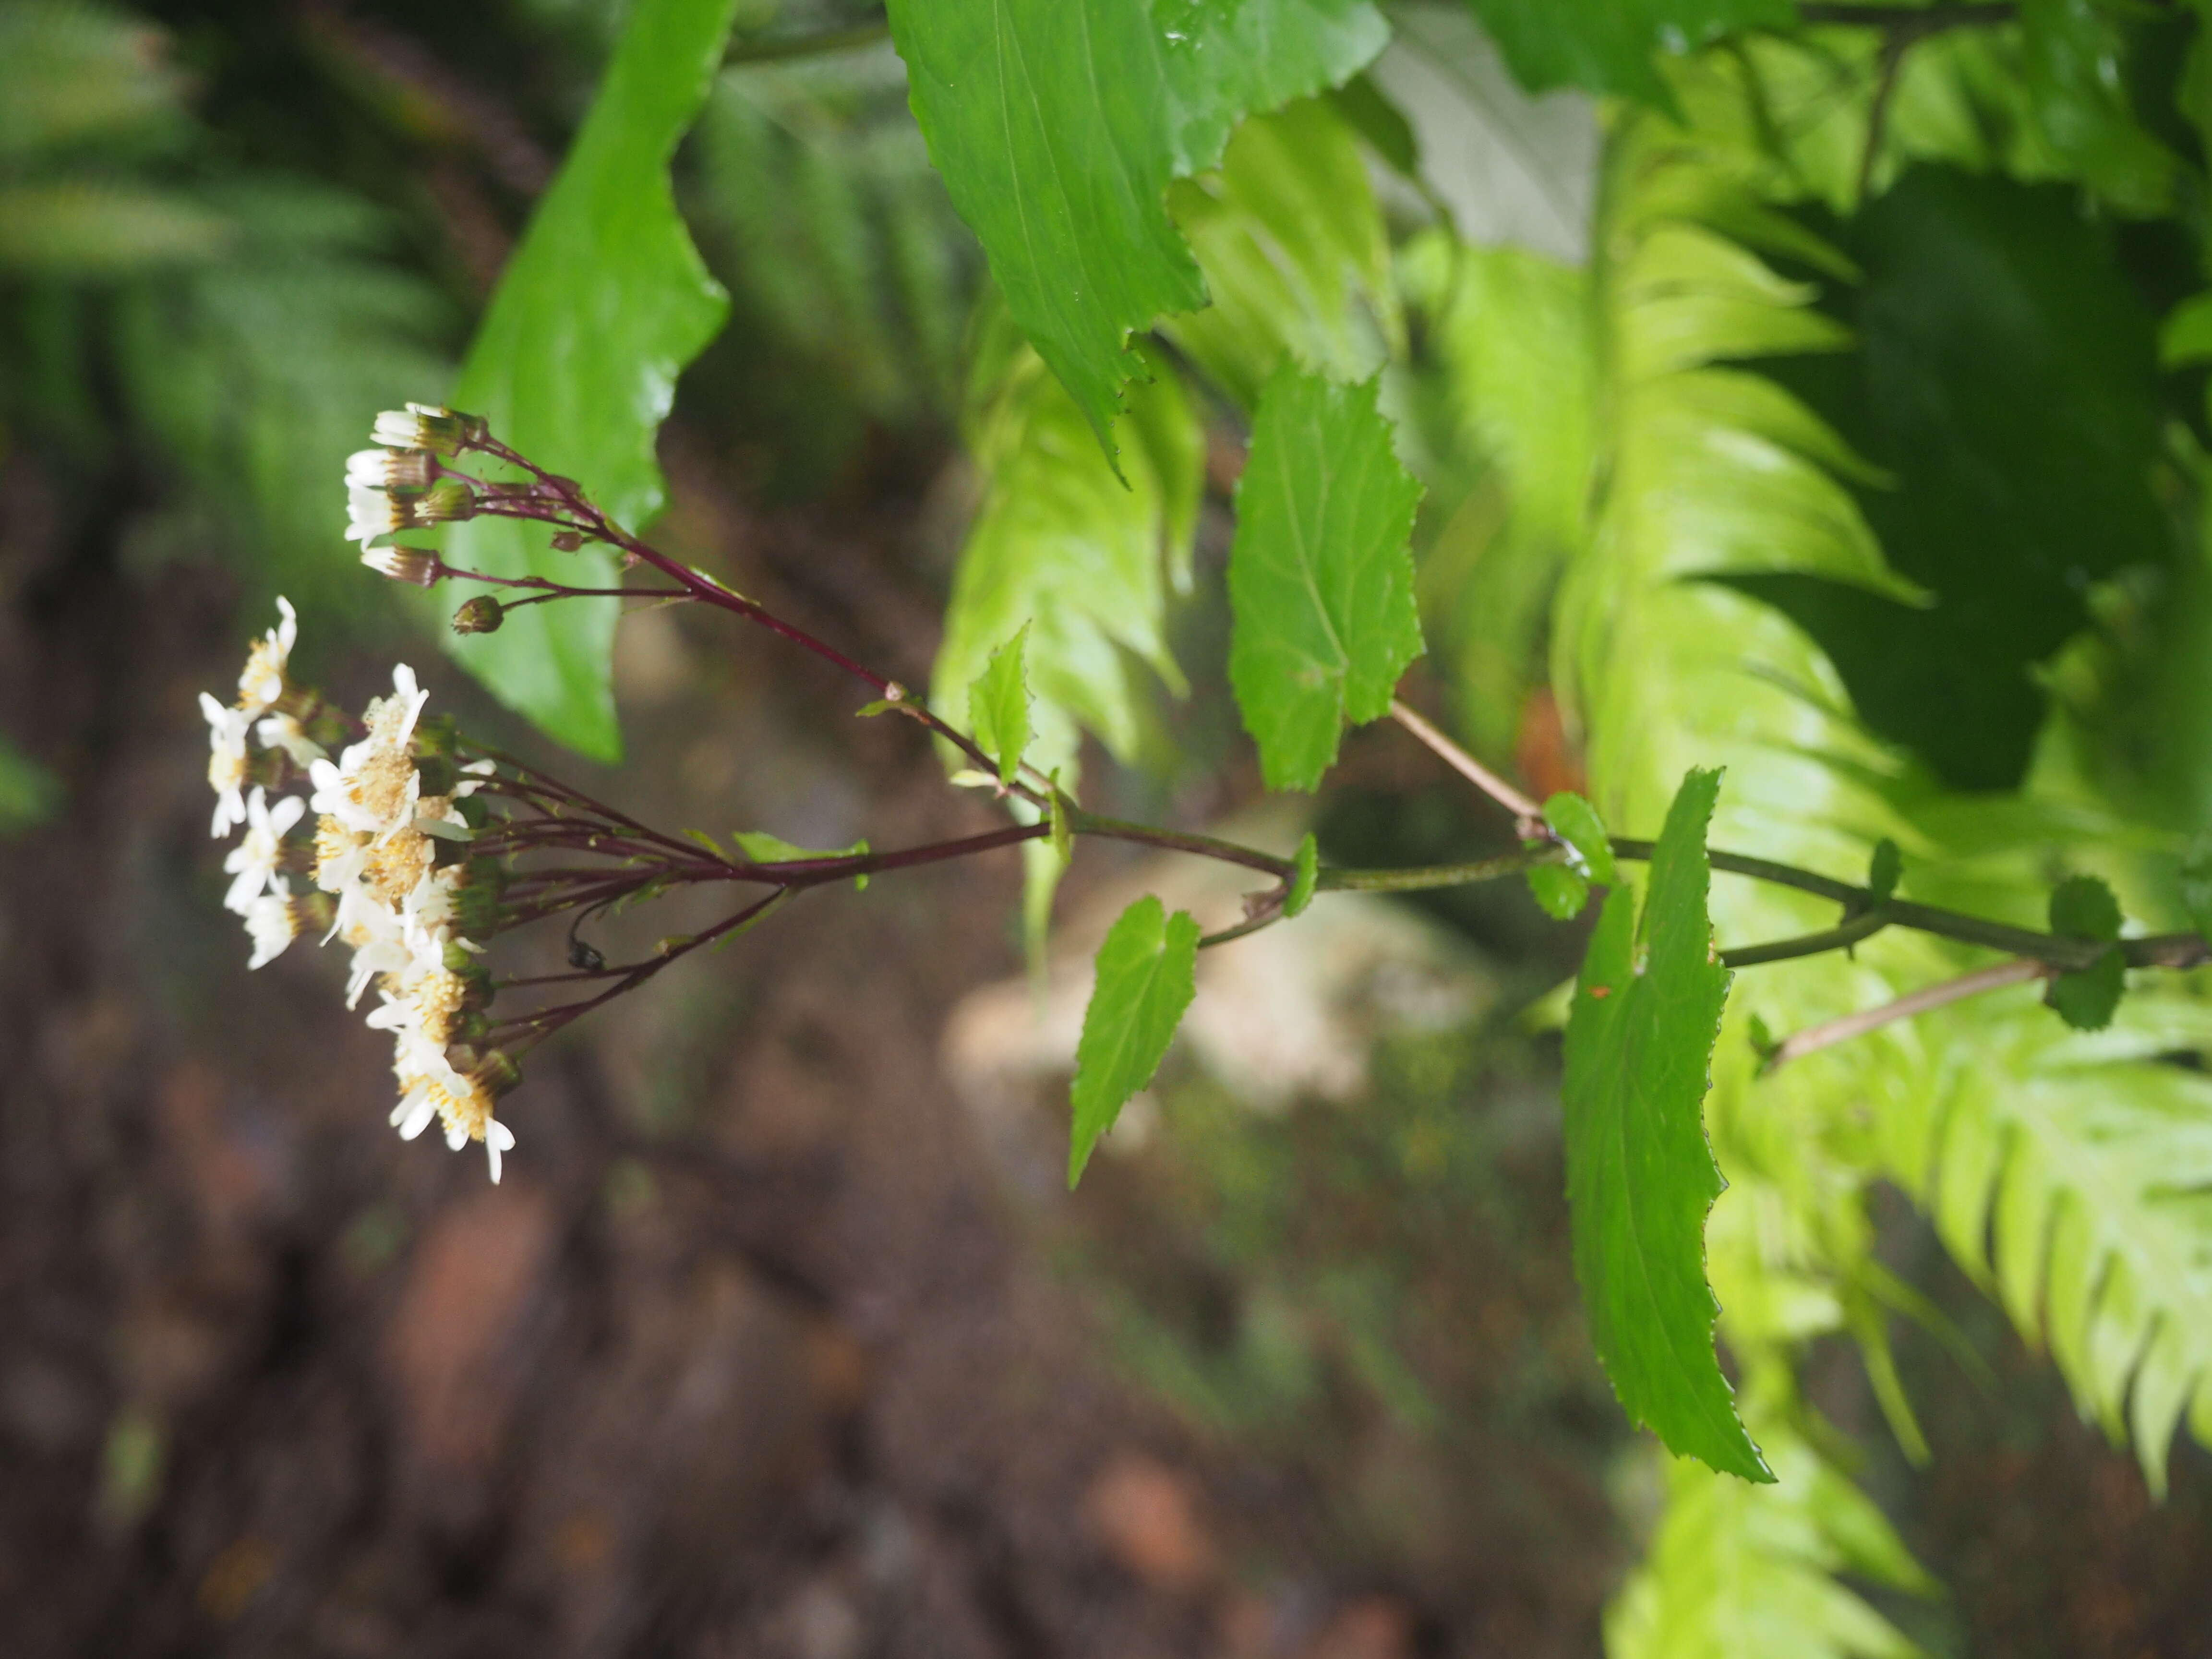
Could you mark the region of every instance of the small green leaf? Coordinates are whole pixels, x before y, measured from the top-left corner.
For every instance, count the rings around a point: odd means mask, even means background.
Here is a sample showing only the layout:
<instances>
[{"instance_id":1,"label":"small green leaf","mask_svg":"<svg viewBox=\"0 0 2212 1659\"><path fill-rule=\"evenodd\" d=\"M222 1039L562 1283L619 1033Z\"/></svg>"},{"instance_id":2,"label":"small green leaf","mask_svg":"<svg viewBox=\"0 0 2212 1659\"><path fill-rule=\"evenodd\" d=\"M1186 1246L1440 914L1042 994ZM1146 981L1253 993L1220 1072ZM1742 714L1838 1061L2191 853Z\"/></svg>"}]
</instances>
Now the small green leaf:
<instances>
[{"instance_id":1,"label":"small green leaf","mask_svg":"<svg viewBox=\"0 0 2212 1659\"><path fill-rule=\"evenodd\" d=\"M2192 927L2209 941L2212 941L2212 834L2197 836L2183 858L2179 872L2179 896Z\"/></svg>"},{"instance_id":2,"label":"small green leaf","mask_svg":"<svg viewBox=\"0 0 2212 1659\"><path fill-rule=\"evenodd\" d=\"M1422 489L1398 462L1372 382L1344 387L1285 364L1261 394L1248 462L1237 489L1237 523L1227 575L1233 617L1229 672L1246 728L1258 743L1263 778L1272 789L1314 789L1335 758L1344 722L1363 723L1382 716L1403 671L1423 650L1407 540Z\"/></svg>"},{"instance_id":3,"label":"small green leaf","mask_svg":"<svg viewBox=\"0 0 2212 1659\"><path fill-rule=\"evenodd\" d=\"M1902 854L1898 844L1892 839L1885 837L1877 842L1871 855L1867 888L1876 903L1885 902L1895 895L1902 872Z\"/></svg>"},{"instance_id":4,"label":"small green leaf","mask_svg":"<svg viewBox=\"0 0 2212 1659\"><path fill-rule=\"evenodd\" d=\"M590 112L505 270L453 392L455 404L489 417L494 434L543 465L580 480L609 516L635 531L658 513L665 495L654 446L680 371L721 329L727 301L695 249L674 204L668 163L703 102L721 55L736 0L636 0ZM556 739L597 760L615 761L622 750L611 685L617 600L574 599L514 611L499 632L446 640L449 649L500 698ZM542 526L484 516L452 527L447 544L453 563L502 576L548 575L587 587L617 585L613 556L599 547L562 555L548 550Z\"/></svg>"},{"instance_id":5,"label":"small green leaf","mask_svg":"<svg viewBox=\"0 0 2212 1659\"><path fill-rule=\"evenodd\" d=\"M1023 659L1030 625L1026 621L990 657L985 671L972 682L969 691L970 728L979 745L997 762L1001 784L1013 784L1032 733L1030 720L1030 699Z\"/></svg>"},{"instance_id":6,"label":"small green leaf","mask_svg":"<svg viewBox=\"0 0 2212 1659\"><path fill-rule=\"evenodd\" d=\"M2073 1028L2083 1030L2099 1030L2110 1024L2125 987L2125 965L2118 947L2106 951L2089 968L2056 974L2046 984L2044 1001ZM2118 901L2107 884L2094 876L2078 875L2067 878L2052 890L2050 902L2050 925L2054 934L2108 942L2118 940L2124 920Z\"/></svg>"},{"instance_id":7,"label":"small green leaf","mask_svg":"<svg viewBox=\"0 0 2212 1659\"><path fill-rule=\"evenodd\" d=\"M1782 1046L1761 1014L1755 1012L1749 1015L1747 1024L1747 1035L1751 1046L1764 1064L1771 1060Z\"/></svg>"},{"instance_id":8,"label":"small green leaf","mask_svg":"<svg viewBox=\"0 0 2212 1659\"><path fill-rule=\"evenodd\" d=\"M1125 386L1144 372L1126 343L1163 314L1195 310L1207 297L1198 264L1168 216L1164 199L1170 180L1212 167L1239 118L1333 86L1364 66L1388 41L1388 25L1368 0L1242 0L1242 4L1136 4L1128 0L1064 0L1008 5L1002 0L891 0L890 22L908 73L910 100L934 163L958 211L976 234L1008 309L1065 387L1102 444L1107 444Z\"/></svg>"},{"instance_id":9,"label":"small green leaf","mask_svg":"<svg viewBox=\"0 0 2212 1659\"><path fill-rule=\"evenodd\" d=\"M1069 1188L1075 1187L1098 1139L1111 1127L1124 1103L1151 1081L1194 994L1195 956L1200 929L1187 912L1167 915L1159 899L1149 895L1129 906L1109 930L1097 953L1096 984L1084 1019L1072 1092L1073 1121L1068 1171Z\"/></svg>"},{"instance_id":10,"label":"small green leaf","mask_svg":"<svg viewBox=\"0 0 2212 1659\"><path fill-rule=\"evenodd\" d=\"M2111 942L2118 939L2123 921L2119 903L2107 884L2094 876L2077 875L2067 878L2054 889L2050 900L2050 924L2051 932L2069 937Z\"/></svg>"},{"instance_id":11,"label":"small green leaf","mask_svg":"<svg viewBox=\"0 0 2212 1659\"><path fill-rule=\"evenodd\" d=\"M753 863L765 864L862 856L870 851L870 843L864 838L843 848L809 849L765 833L735 831L731 837L745 860ZM870 878L866 873L854 877L856 889L865 890Z\"/></svg>"},{"instance_id":12,"label":"small green leaf","mask_svg":"<svg viewBox=\"0 0 2212 1659\"><path fill-rule=\"evenodd\" d=\"M1610 886L1619 879L1608 833L1592 804L1580 794L1563 791L1550 797L1544 805L1543 816L1552 830L1576 854L1581 871L1593 884Z\"/></svg>"},{"instance_id":13,"label":"small green leaf","mask_svg":"<svg viewBox=\"0 0 2212 1659\"><path fill-rule=\"evenodd\" d=\"M1705 1276L1705 1222L1724 1185L1705 1138L1700 1112L1730 977L1714 953L1706 902L1711 877L1705 839L1719 786L1718 772L1692 770L1674 799L1651 860L1649 897L1638 927L1632 888L1617 885L1606 901L1578 981L1565 1038L1566 1152L1574 1259L1596 1349L1625 1410L1677 1453L1758 1482L1773 1479L1741 1423L1711 1344L1717 1305Z\"/></svg>"},{"instance_id":14,"label":"small green leaf","mask_svg":"<svg viewBox=\"0 0 2212 1659\"><path fill-rule=\"evenodd\" d=\"M1294 855L1294 873L1284 902L1282 914L1286 919L1297 917L1309 906L1315 894L1318 872L1318 852L1316 838L1309 831L1303 838Z\"/></svg>"},{"instance_id":15,"label":"small green leaf","mask_svg":"<svg viewBox=\"0 0 2212 1659\"><path fill-rule=\"evenodd\" d=\"M1580 914L1589 897L1591 884L1582 874L1563 864L1534 866L1526 872L1528 884L1535 901L1547 915L1558 921L1571 921Z\"/></svg>"},{"instance_id":16,"label":"small green leaf","mask_svg":"<svg viewBox=\"0 0 2212 1659\"><path fill-rule=\"evenodd\" d=\"M2070 1027L2085 1031L2101 1030L2110 1024L2124 989L2125 965L2121 951L2116 947L2107 950L2090 968L2057 974L2047 983L2044 1000Z\"/></svg>"}]
</instances>

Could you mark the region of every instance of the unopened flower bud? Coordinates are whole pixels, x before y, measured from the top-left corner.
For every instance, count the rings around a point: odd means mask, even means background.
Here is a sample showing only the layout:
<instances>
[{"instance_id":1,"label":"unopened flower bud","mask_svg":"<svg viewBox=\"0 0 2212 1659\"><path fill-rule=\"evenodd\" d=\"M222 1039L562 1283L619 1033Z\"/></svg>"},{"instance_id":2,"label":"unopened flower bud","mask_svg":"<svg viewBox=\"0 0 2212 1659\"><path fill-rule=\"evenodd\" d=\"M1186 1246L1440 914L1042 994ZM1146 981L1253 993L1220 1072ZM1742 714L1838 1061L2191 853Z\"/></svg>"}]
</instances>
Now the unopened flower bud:
<instances>
[{"instance_id":1,"label":"unopened flower bud","mask_svg":"<svg viewBox=\"0 0 2212 1659\"><path fill-rule=\"evenodd\" d=\"M346 480L349 486L415 490L427 489L439 473L434 458L426 451L378 447L356 453L348 458Z\"/></svg>"},{"instance_id":2,"label":"unopened flower bud","mask_svg":"<svg viewBox=\"0 0 2212 1659\"><path fill-rule=\"evenodd\" d=\"M404 411L382 411L376 416L372 434L374 442L393 448L426 450L440 455L451 455L485 437L488 428L483 418L439 406L410 402Z\"/></svg>"},{"instance_id":3,"label":"unopened flower bud","mask_svg":"<svg viewBox=\"0 0 2212 1659\"><path fill-rule=\"evenodd\" d=\"M488 594L479 594L470 599L459 607L453 618L452 626L456 633L465 635L489 633L499 629L503 621L503 607L495 597Z\"/></svg>"},{"instance_id":4,"label":"unopened flower bud","mask_svg":"<svg viewBox=\"0 0 2212 1659\"><path fill-rule=\"evenodd\" d=\"M361 556L362 564L388 579L428 587L434 585L445 574L444 567L435 550L399 545L366 549Z\"/></svg>"},{"instance_id":5,"label":"unopened flower bud","mask_svg":"<svg viewBox=\"0 0 2212 1659\"><path fill-rule=\"evenodd\" d=\"M414 524L427 525L471 519L476 514L477 499L475 493L465 482L449 477L438 480L420 496L410 498L409 507Z\"/></svg>"},{"instance_id":6,"label":"unopened flower bud","mask_svg":"<svg viewBox=\"0 0 2212 1659\"><path fill-rule=\"evenodd\" d=\"M555 533L550 539L550 545L554 550L563 552L574 552L579 550L584 544L584 536L579 532L565 531Z\"/></svg>"}]
</instances>

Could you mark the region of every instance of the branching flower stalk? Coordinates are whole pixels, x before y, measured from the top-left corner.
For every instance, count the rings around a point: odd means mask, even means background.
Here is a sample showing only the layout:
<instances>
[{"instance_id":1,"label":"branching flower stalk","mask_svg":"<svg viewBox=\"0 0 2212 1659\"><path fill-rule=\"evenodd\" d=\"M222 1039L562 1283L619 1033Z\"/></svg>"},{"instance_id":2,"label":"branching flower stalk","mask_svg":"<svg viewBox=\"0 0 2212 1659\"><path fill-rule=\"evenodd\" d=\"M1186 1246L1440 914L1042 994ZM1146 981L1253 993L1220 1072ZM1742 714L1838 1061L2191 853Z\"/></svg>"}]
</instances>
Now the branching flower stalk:
<instances>
[{"instance_id":1,"label":"branching flower stalk","mask_svg":"<svg viewBox=\"0 0 2212 1659\"><path fill-rule=\"evenodd\" d=\"M348 462L349 537L362 543L362 562L390 579L427 586L462 580L500 591L469 597L453 618L459 632L490 632L516 607L563 599L617 598L704 604L738 616L836 665L875 694L863 714L899 713L957 749L997 790L1036 809L1037 821L903 849L756 859L696 832L671 836L461 732L450 717L425 715L428 695L406 664L356 718L289 675L298 617L281 598L278 623L252 645L231 704L204 693L216 837L244 829L222 867L233 878L224 903L244 921L258 969L309 931L351 950L348 1007L377 993L367 1024L392 1036L398 1098L391 1121L407 1139L439 1121L452 1148L482 1143L494 1182L515 1136L495 1114L531 1050L572 1022L641 988L676 960L747 932L811 889L994 852L1036 839L1093 836L1213 859L1269 878L1272 886L1247 896L1245 920L1201 941L1222 944L1284 919L1298 872L1297 861L1219 838L1090 814L1030 766L1003 783L984 748L908 691L720 581L672 558L609 520L579 487L497 441L480 417L413 404L376 417L374 447ZM1799 889L1838 902L1842 919L1823 933L1722 952L1735 967L1842 949L1888 926L1912 928L2004 951L2024 968L1981 975L1969 990L2086 966L2104 946L1905 902L1793 866L1717 850L1713 868ZM483 514L544 522L560 551L604 543L661 584L606 588L457 569L433 549L395 543L405 532ZM1393 706L1398 721L1511 813L1521 845L1473 863L1409 869L1312 871L1315 890L1413 891L1508 878L1577 859L1537 808L1401 702ZM664 937L647 957L611 964L580 933L590 919L702 885L737 889L735 908L702 932ZM501 934L566 920L567 970L498 978L489 958ZM2124 941L2129 966L2189 967L2212 958L2194 934ZM1908 999L1796 1040L1807 1051L1966 992ZM1648 860L1651 843L1614 837L1616 858Z\"/></svg>"}]
</instances>

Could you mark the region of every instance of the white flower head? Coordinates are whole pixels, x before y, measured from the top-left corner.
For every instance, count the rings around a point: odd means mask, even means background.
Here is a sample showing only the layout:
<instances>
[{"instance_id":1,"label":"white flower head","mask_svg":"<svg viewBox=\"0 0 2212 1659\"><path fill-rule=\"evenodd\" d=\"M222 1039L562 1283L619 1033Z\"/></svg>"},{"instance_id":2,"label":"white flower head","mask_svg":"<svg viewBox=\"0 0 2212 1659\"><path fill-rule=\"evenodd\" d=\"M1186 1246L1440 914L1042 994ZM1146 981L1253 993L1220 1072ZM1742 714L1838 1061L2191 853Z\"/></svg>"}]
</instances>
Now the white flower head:
<instances>
[{"instance_id":1,"label":"white flower head","mask_svg":"<svg viewBox=\"0 0 2212 1659\"><path fill-rule=\"evenodd\" d=\"M246 821L246 811L243 792L247 769L247 734L252 718L245 710L226 707L204 691L199 695L202 711L210 726L210 755L208 780L217 798L210 835L223 836L232 826Z\"/></svg>"},{"instance_id":2,"label":"white flower head","mask_svg":"<svg viewBox=\"0 0 2212 1659\"><path fill-rule=\"evenodd\" d=\"M354 951L346 990L346 1006L355 1008L370 982L383 976L404 975L414 963L414 955L407 947L397 915L368 891L365 886L354 886L340 894L333 934Z\"/></svg>"},{"instance_id":3,"label":"white flower head","mask_svg":"<svg viewBox=\"0 0 2212 1659\"><path fill-rule=\"evenodd\" d=\"M279 595L276 601L281 623L252 646L239 683L239 709L250 718L265 713L284 696L288 689L289 657L297 637L297 612L288 599Z\"/></svg>"},{"instance_id":4,"label":"white flower head","mask_svg":"<svg viewBox=\"0 0 2212 1659\"><path fill-rule=\"evenodd\" d=\"M246 801L246 835L226 858L223 869L235 877L225 901L225 908L245 916L265 890L289 890L277 872L284 851L283 836L299 822L306 805L297 796L282 796L273 809L268 804L264 788L257 784Z\"/></svg>"},{"instance_id":5,"label":"white flower head","mask_svg":"<svg viewBox=\"0 0 2212 1659\"><path fill-rule=\"evenodd\" d=\"M435 551L412 546L389 546L365 547L360 560L364 566L391 580L428 587L441 580L446 572Z\"/></svg>"},{"instance_id":6,"label":"white flower head","mask_svg":"<svg viewBox=\"0 0 2212 1659\"><path fill-rule=\"evenodd\" d=\"M412 670L404 663L394 667L394 694L372 702L365 712L368 737L345 749L336 765L326 760L312 762L309 769L314 791L309 804L314 811L334 818L346 830L382 840L413 825L421 783L410 751L413 733L428 693L419 687Z\"/></svg>"},{"instance_id":7,"label":"white flower head","mask_svg":"<svg viewBox=\"0 0 2212 1659\"><path fill-rule=\"evenodd\" d=\"M404 1140L418 1137L434 1118L441 1121L449 1149L459 1152L473 1139L485 1145L490 1178L495 1184L501 1178L502 1155L516 1145L512 1130L495 1119L495 1095L477 1073L459 1074L441 1061L439 1070L410 1074L402 1070L403 1094L390 1119Z\"/></svg>"},{"instance_id":8,"label":"white flower head","mask_svg":"<svg viewBox=\"0 0 2212 1659\"><path fill-rule=\"evenodd\" d=\"M349 525L344 538L361 541L365 546L380 537L389 535L408 526L410 520L402 497L395 496L380 488L349 483L348 491Z\"/></svg>"},{"instance_id":9,"label":"white flower head","mask_svg":"<svg viewBox=\"0 0 2212 1659\"><path fill-rule=\"evenodd\" d=\"M487 426L482 417L464 414L441 406L410 402L404 410L380 411L374 419L371 441L392 449L425 450L439 455L451 455L467 444L483 438Z\"/></svg>"},{"instance_id":10,"label":"white flower head","mask_svg":"<svg viewBox=\"0 0 2212 1659\"><path fill-rule=\"evenodd\" d=\"M327 750L309 738L296 717L279 712L260 720L255 727L255 734L264 747L284 751L298 767L307 768L315 761L327 759Z\"/></svg>"},{"instance_id":11,"label":"white flower head","mask_svg":"<svg viewBox=\"0 0 2212 1659\"><path fill-rule=\"evenodd\" d=\"M426 489L438 472L433 457L425 451L410 448L379 447L356 453L348 458L346 480L349 488Z\"/></svg>"},{"instance_id":12,"label":"white flower head","mask_svg":"<svg viewBox=\"0 0 2212 1659\"><path fill-rule=\"evenodd\" d=\"M286 880L276 878L271 890L251 900L242 909L246 929L254 947L247 968L257 970L283 952L298 933L298 920Z\"/></svg>"}]
</instances>

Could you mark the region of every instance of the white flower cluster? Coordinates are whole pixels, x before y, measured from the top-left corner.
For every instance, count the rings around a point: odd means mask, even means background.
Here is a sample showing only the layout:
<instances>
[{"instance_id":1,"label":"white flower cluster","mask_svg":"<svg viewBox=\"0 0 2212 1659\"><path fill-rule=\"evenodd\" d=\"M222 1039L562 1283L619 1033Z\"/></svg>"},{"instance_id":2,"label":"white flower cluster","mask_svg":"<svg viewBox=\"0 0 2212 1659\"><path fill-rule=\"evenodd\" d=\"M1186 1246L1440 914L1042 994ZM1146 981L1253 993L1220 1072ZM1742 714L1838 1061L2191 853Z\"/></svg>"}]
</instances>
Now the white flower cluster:
<instances>
[{"instance_id":1,"label":"white flower cluster","mask_svg":"<svg viewBox=\"0 0 2212 1659\"><path fill-rule=\"evenodd\" d=\"M243 823L246 832L223 866L234 878L225 903L245 918L258 969L282 952L299 931L307 901L293 893L285 869L311 869L313 886L331 899L329 938L339 938L354 951L346 1000L354 1008L373 982L380 1000L367 1023L394 1036L400 1098L392 1121L410 1139L439 1118L453 1149L483 1141L495 1182L514 1136L493 1115L496 1097L512 1080L512 1064L462 1044L464 1019L483 1001L484 975L470 959L483 948L464 933L460 918L472 894L466 860L439 861L438 843L466 843L472 833L459 805L494 769L489 761L459 769L444 763L445 793L425 794L416 736L427 696L407 665L394 667L392 694L370 702L361 720L366 734L332 760L279 705L310 705L290 687L285 672L297 625L292 608L281 599L282 624L252 648L235 708L201 698L210 728L210 782L218 796L215 834ZM247 743L249 729L291 763L270 768L280 779L304 767L313 792L309 799L285 793L270 805L264 785L245 788L255 764ZM289 846L285 837L309 811L317 815L312 845Z\"/></svg>"},{"instance_id":2,"label":"white flower cluster","mask_svg":"<svg viewBox=\"0 0 2212 1659\"><path fill-rule=\"evenodd\" d=\"M349 513L348 538L362 543L363 562L389 575L391 559L379 555L384 540L395 533L474 516L477 498L469 479L444 467L440 461L483 434L482 420L437 406L410 404L404 411L385 411L377 416L371 436L379 447L356 453L349 459L346 473Z\"/></svg>"}]
</instances>

